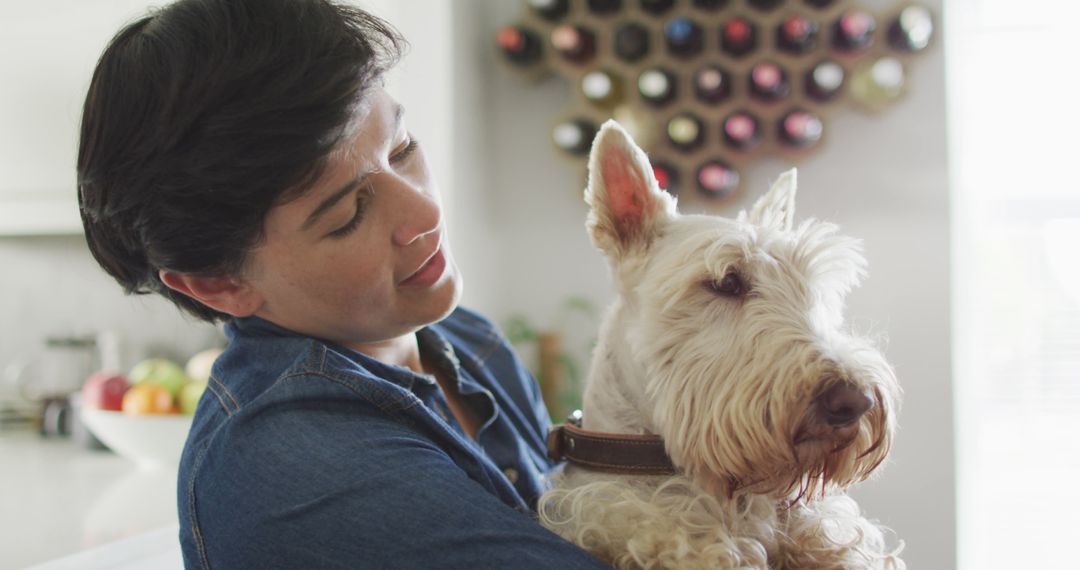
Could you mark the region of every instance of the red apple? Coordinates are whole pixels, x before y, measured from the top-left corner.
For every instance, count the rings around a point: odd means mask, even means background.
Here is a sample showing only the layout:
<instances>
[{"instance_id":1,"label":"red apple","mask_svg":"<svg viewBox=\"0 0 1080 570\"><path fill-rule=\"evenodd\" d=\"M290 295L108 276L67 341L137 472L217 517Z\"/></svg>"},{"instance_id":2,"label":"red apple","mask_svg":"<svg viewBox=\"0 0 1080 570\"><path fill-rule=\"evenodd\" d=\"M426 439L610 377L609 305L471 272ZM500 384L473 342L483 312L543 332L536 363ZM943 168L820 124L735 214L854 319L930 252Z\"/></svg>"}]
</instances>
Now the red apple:
<instances>
[{"instance_id":1,"label":"red apple","mask_svg":"<svg viewBox=\"0 0 1080 570\"><path fill-rule=\"evenodd\" d=\"M89 408L118 411L122 410L123 397L131 385L123 374L107 372L97 372L89 377L84 384L81 395L83 406Z\"/></svg>"}]
</instances>

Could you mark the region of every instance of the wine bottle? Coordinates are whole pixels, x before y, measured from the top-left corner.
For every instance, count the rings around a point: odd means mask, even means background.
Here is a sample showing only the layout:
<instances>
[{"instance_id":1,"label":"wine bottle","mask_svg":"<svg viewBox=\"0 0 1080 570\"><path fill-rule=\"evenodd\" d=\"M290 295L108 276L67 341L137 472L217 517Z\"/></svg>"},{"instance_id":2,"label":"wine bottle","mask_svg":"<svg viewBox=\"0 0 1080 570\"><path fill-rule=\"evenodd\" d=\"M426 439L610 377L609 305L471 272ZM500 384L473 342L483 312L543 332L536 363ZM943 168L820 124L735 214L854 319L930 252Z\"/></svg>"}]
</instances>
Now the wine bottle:
<instances>
[{"instance_id":1,"label":"wine bottle","mask_svg":"<svg viewBox=\"0 0 1080 570\"><path fill-rule=\"evenodd\" d=\"M669 164L663 161L652 160L651 164L654 176L657 180L659 187L664 190L673 195L678 195L678 171Z\"/></svg>"},{"instance_id":2,"label":"wine bottle","mask_svg":"<svg viewBox=\"0 0 1080 570\"><path fill-rule=\"evenodd\" d=\"M582 92L588 101L598 106L608 108L616 106L622 99L623 95L622 84L622 79L610 72L602 70L593 70L583 76L580 83Z\"/></svg>"},{"instance_id":3,"label":"wine bottle","mask_svg":"<svg viewBox=\"0 0 1080 570\"><path fill-rule=\"evenodd\" d=\"M669 140L674 147L683 151L692 151L701 145L704 140L704 128L700 119L695 114L684 112L673 116L667 123L666 132Z\"/></svg>"},{"instance_id":4,"label":"wine bottle","mask_svg":"<svg viewBox=\"0 0 1080 570\"><path fill-rule=\"evenodd\" d=\"M616 29L614 37L614 50L617 57L627 62L636 62L649 52L649 34L645 27L637 23L630 22L622 25Z\"/></svg>"},{"instance_id":5,"label":"wine bottle","mask_svg":"<svg viewBox=\"0 0 1080 570\"><path fill-rule=\"evenodd\" d=\"M834 0L804 0L805 3L815 8L822 9L827 7L833 4Z\"/></svg>"},{"instance_id":6,"label":"wine bottle","mask_svg":"<svg viewBox=\"0 0 1080 570\"><path fill-rule=\"evenodd\" d=\"M707 65L698 69L693 76L693 84L695 96L700 100L707 103L717 103L729 97L731 92L731 78L728 72L716 65Z\"/></svg>"},{"instance_id":7,"label":"wine bottle","mask_svg":"<svg viewBox=\"0 0 1080 570\"><path fill-rule=\"evenodd\" d=\"M776 37L777 41L777 47L781 50L795 54L802 54L813 50L816 45L818 30L818 24L799 15L793 15L784 19L777 29Z\"/></svg>"},{"instance_id":8,"label":"wine bottle","mask_svg":"<svg viewBox=\"0 0 1080 570\"><path fill-rule=\"evenodd\" d=\"M741 57L755 50L757 45L757 29L750 21L740 17L735 17L725 23L721 29L721 49L732 56Z\"/></svg>"},{"instance_id":9,"label":"wine bottle","mask_svg":"<svg viewBox=\"0 0 1080 570\"><path fill-rule=\"evenodd\" d=\"M663 68L648 68L638 76L637 87L641 98L646 102L654 106L662 106L673 100L677 94L676 81L673 73Z\"/></svg>"},{"instance_id":10,"label":"wine bottle","mask_svg":"<svg viewBox=\"0 0 1080 570\"><path fill-rule=\"evenodd\" d=\"M724 141L731 147L737 150L746 151L757 145L760 140L760 125L758 120L750 113L743 111L736 111L723 120L722 128Z\"/></svg>"},{"instance_id":11,"label":"wine bottle","mask_svg":"<svg viewBox=\"0 0 1080 570\"><path fill-rule=\"evenodd\" d=\"M818 63L807 72L804 86L808 95L815 100L824 102L833 98L840 92L845 80L845 71L843 67L833 60L825 60Z\"/></svg>"},{"instance_id":12,"label":"wine bottle","mask_svg":"<svg viewBox=\"0 0 1080 570\"><path fill-rule=\"evenodd\" d=\"M608 15L618 12L622 7L622 0L588 0L587 5L590 11L595 14Z\"/></svg>"},{"instance_id":13,"label":"wine bottle","mask_svg":"<svg viewBox=\"0 0 1080 570\"><path fill-rule=\"evenodd\" d=\"M764 11L770 11L778 7L784 0L749 0L749 4L753 7L759 10Z\"/></svg>"},{"instance_id":14,"label":"wine bottle","mask_svg":"<svg viewBox=\"0 0 1080 570\"><path fill-rule=\"evenodd\" d=\"M597 130L596 124L588 119L576 118L562 122L555 126L552 132L552 139L556 146L566 152L573 155L583 155L588 152Z\"/></svg>"},{"instance_id":15,"label":"wine bottle","mask_svg":"<svg viewBox=\"0 0 1080 570\"><path fill-rule=\"evenodd\" d=\"M551 34L551 42L556 51L565 59L573 63L579 64L587 62L594 56L596 51L595 40L595 34L589 29L579 26L564 24L556 27Z\"/></svg>"},{"instance_id":16,"label":"wine bottle","mask_svg":"<svg viewBox=\"0 0 1080 570\"><path fill-rule=\"evenodd\" d=\"M532 9L535 12L544 19L551 21L557 21L562 19L569 12L569 0L528 0L528 4Z\"/></svg>"},{"instance_id":17,"label":"wine bottle","mask_svg":"<svg viewBox=\"0 0 1080 570\"><path fill-rule=\"evenodd\" d=\"M693 0L693 6L699 9L709 11L714 11L722 9L728 4L728 0Z\"/></svg>"},{"instance_id":18,"label":"wine bottle","mask_svg":"<svg viewBox=\"0 0 1080 570\"><path fill-rule=\"evenodd\" d=\"M752 68L750 74L750 92L753 97L763 101L774 101L789 95L791 90L787 75L779 65L768 61L755 64Z\"/></svg>"},{"instance_id":19,"label":"wine bottle","mask_svg":"<svg viewBox=\"0 0 1080 570\"><path fill-rule=\"evenodd\" d=\"M497 42L507 60L517 65L526 66L537 62L541 56L541 42L538 35L532 30L519 26L505 26L497 33Z\"/></svg>"},{"instance_id":20,"label":"wine bottle","mask_svg":"<svg viewBox=\"0 0 1080 570\"><path fill-rule=\"evenodd\" d=\"M833 28L833 47L838 50L847 52L858 51L866 48L872 43L873 34L876 29L876 23L872 15L862 10L854 9L844 12L835 22Z\"/></svg>"},{"instance_id":21,"label":"wine bottle","mask_svg":"<svg viewBox=\"0 0 1080 570\"><path fill-rule=\"evenodd\" d=\"M667 22L664 27L664 35L669 51L677 57L688 58L699 54L702 50L704 43L704 35L700 26L692 20L685 18L676 18Z\"/></svg>"},{"instance_id":22,"label":"wine bottle","mask_svg":"<svg viewBox=\"0 0 1080 570\"><path fill-rule=\"evenodd\" d=\"M675 5L675 0L641 0L641 6L644 11L654 15L659 15L664 13L671 9Z\"/></svg>"},{"instance_id":23,"label":"wine bottle","mask_svg":"<svg viewBox=\"0 0 1080 570\"><path fill-rule=\"evenodd\" d=\"M811 112L803 110L793 110L784 115L781 119L778 126L778 134L780 139L784 144L794 147L805 147L813 145L819 141L823 132L823 124L819 116Z\"/></svg>"},{"instance_id":24,"label":"wine bottle","mask_svg":"<svg viewBox=\"0 0 1080 570\"><path fill-rule=\"evenodd\" d=\"M902 10L889 26L887 35L890 46L901 51L912 52L921 51L928 46L933 33L934 26L931 12L927 8L920 6L908 6Z\"/></svg>"},{"instance_id":25,"label":"wine bottle","mask_svg":"<svg viewBox=\"0 0 1080 570\"><path fill-rule=\"evenodd\" d=\"M698 190L707 197L717 199L726 197L732 194L738 187L740 179L738 172L725 163L719 160L710 160L700 166L697 170L696 175Z\"/></svg>"}]
</instances>

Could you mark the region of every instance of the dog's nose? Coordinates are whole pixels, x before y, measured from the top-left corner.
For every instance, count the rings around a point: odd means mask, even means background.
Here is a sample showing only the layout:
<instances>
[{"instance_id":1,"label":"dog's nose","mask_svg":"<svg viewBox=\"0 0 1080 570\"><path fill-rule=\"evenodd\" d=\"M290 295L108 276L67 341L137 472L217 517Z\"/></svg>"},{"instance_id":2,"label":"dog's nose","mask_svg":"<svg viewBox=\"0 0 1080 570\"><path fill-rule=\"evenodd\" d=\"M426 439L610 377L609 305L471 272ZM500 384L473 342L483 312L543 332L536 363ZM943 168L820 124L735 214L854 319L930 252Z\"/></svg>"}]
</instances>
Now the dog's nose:
<instances>
[{"instance_id":1,"label":"dog's nose","mask_svg":"<svg viewBox=\"0 0 1080 570\"><path fill-rule=\"evenodd\" d=\"M864 391L845 383L841 383L833 386L820 395L816 401L819 414L830 426L839 427L852 423L862 417L873 405L873 399L871 395Z\"/></svg>"}]
</instances>

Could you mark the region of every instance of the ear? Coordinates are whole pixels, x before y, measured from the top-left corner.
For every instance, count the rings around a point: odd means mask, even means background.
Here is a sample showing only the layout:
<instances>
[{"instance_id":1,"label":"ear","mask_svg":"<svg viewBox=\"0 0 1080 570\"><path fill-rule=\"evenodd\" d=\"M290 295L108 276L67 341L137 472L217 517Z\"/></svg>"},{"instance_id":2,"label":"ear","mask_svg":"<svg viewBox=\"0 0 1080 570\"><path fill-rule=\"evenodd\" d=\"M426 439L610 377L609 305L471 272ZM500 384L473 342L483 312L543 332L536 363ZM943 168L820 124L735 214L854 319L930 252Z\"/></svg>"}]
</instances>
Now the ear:
<instances>
[{"instance_id":1,"label":"ear","mask_svg":"<svg viewBox=\"0 0 1080 570\"><path fill-rule=\"evenodd\" d=\"M165 270L159 270L159 277L166 286L191 298L215 310L237 317L252 316L263 304L263 298L250 285L234 277L220 277L202 276Z\"/></svg>"},{"instance_id":2,"label":"ear","mask_svg":"<svg viewBox=\"0 0 1080 570\"><path fill-rule=\"evenodd\" d=\"M664 223L677 215L675 198L660 189L650 164L645 154L618 123L609 119L601 128L594 140L589 159L589 178L584 200L592 207L586 224L594 244L609 254L621 254L635 248L646 248L658 234Z\"/></svg>"},{"instance_id":3,"label":"ear","mask_svg":"<svg viewBox=\"0 0 1080 570\"><path fill-rule=\"evenodd\" d=\"M739 219L759 226L770 227L787 232L793 228L796 188L796 170L794 168L782 173L766 194L757 200L750 210L748 215L744 212L740 214Z\"/></svg>"}]
</instances>

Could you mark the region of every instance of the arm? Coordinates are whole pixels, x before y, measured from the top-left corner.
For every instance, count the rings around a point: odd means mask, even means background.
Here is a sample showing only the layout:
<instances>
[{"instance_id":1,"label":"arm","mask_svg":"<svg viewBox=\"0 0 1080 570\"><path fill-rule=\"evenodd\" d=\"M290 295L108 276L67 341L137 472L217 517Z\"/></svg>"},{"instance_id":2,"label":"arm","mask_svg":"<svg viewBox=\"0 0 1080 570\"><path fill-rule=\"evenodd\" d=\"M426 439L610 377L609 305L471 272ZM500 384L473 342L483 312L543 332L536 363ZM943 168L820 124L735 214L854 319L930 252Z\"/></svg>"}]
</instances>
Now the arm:
<instances>
[{"instance_id":1,"label":"arm","mask_svg":"<svg viewBox=\"0 0 1080 570\"><path fill-rule=\"evenodd\" d=\"M236 418L225 439L236 442L227 449L211 449L196 479L196 509L205 558L211 568L479 568L605 568L586 553L543 528L530 517L504 504L467 476L445 452L413 428L366 408L364 402L335 400L273 407L245 419Z\"/></svg>"}]
</instances>

